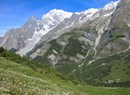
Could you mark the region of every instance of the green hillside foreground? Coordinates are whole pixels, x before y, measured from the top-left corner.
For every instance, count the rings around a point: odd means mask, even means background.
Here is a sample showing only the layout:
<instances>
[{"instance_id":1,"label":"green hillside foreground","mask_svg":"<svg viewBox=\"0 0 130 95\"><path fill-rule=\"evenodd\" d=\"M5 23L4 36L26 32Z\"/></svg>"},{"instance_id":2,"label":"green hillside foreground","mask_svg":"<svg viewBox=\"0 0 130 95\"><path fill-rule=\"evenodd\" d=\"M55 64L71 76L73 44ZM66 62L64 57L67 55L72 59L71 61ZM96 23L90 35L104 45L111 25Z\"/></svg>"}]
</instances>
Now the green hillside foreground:
<instances>
[{"instance_id":1,"label":"green hillside foreground","mask_svg":"<svg viewBox=\"0 0 130 95\"><path fill-rule=\"evenodd\" d=\"M24 94L31 95L43 95L47 94L52 95L79 95L80 93L76 91L74 91L68 88L63 86L55 81L55 79L59 80L58 76L57 78L53 76L47 76L43 74L41 74L35 71L31 68L30 67L19 64L16 63L8 60L3 59L5 58L0 58L0 94L4 94L17 95L26 95ZM54 79L54 80L52 79L53 77Z\"/></svg>"},{"instance_id":2,"label":"green hillside foreground","mask_svg":"<svg viewBox=\"0 0 130 95\"><path fill-rule=\"evenodd\" d=\"M41 65L37 63L37 64L27 60L26 58L26 60L17 55L10 52L7 52L3 51L5 52L1 54L0 61L0 95L26 95L24 94L29 95L129 95L130 91L130 88L108 88L100 87L86 86L76 85L70 81L66 79L65 79L50 68L46 67L48 66ZM17 58L16 59L16 60L13 59Z\"/></svg>"}]
</instances>

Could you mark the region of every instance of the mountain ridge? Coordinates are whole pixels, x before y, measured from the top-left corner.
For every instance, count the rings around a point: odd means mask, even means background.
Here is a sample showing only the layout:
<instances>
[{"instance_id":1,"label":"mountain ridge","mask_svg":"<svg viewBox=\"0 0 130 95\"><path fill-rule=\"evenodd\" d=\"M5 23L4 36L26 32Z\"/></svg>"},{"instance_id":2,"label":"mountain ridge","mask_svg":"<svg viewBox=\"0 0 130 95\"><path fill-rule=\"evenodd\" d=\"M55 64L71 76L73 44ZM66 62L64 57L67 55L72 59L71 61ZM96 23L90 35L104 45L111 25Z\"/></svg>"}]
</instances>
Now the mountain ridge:
<instances>
[{"instance_id":1,"label":"mountain ridge","mask_svg":"<svg viewBox=\"0 0 130 95\"><path fill-rule=\"evenodd\" d=\"M37 21L35 17L31 17L28 21L23 27L21 30L17 30L17 29L14 31L27 31L29 32L26 32L30 34L27 34L31 36L27 37L29 39L24 38L21 38L17 36L16 40L17 39L23 39L22 43L20 44L24 44L22 46L18 46L19 42L14 42L15 41L10 42L4 41L6 40L2 41L6 43L0 44L0 46L4 46L8 49L13 49L13 48L17 50L19 54L24 55L32 49L31 46L28 46L27 49L24 49L28 43L28 42L31 43L32 43L32 47L33 47L38 43L41 38L41 36L45 35L48 32L54 28L55 27L48 29L49 27L48 25L52 25L50 26L53 26L53 24L54 23L50 22L51 18L52 20L53 21L52 17L54 16L51 17L51 14L55 15L59 15L57 14L60 13L59 16L61 20L60 22L61 22L66 18L72 17L70 16L73 14L71 12L66 12L62 10L52 9L54 10L52 10L48 13L44 15L43 15L42 19ZM85 14L89 14L94 13L100 9L88 9L88 10L80 12L80 15ZM20 33L20 37L21 35L25 36L25 34L28 35L25 33L21 34ZM56 22L54 22L55 26L59 24L59 22L56 24ZM29 28L29 27L32 28L30 27L34 27L35 28L30 30ZM35 43L33 39L35 39L38 38L36 42ZM13 42L15 45L8 45ZM44 20L44 19L48 19L49 22L45 21ZM29 40L31 40L32 37L32 42L29 42ZM22 52L26 52L23 54L22 53ZM47 25L45 25L43 24L49 24ZM10 32L13 30L9 30ZM33 24L32 25L32 26L29 25ZM115 2L110 2L113 3ZM73 13L74 14L75 14L77 13ZM7 38L9 39L8 36ZM87 16L86 18L88 18ZM25 29L24 27L25 25ZM27 29L26 27L27 25ZM4 38L6 38L5 36ZM64 15L61 15L62 14ZM91 15L90 16L91 18ZM6 34L5 35L6 37ZM7 43L9 44L6 44Z\"/></svg>"}]
</instances>

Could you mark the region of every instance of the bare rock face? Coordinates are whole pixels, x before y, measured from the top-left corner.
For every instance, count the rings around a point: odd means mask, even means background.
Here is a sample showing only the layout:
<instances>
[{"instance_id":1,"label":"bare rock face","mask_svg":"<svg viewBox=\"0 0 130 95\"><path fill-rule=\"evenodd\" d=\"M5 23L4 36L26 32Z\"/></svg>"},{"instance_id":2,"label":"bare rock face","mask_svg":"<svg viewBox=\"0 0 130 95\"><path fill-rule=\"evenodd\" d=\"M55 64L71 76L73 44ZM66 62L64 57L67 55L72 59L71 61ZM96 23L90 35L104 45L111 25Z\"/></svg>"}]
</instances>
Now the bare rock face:
<instances>
[{"instance_id":1,"label":"bare rock face","mask_svg":"<svg viewBox=\"0 0 130 95\"><path fill-rule=\"evenodd\" d=\"M0 46L2 46L8 49L12 49L13 48L17 50L18 50L24 47L25 46L25 42L23 41L25 41L33 36L33 35L35 31L35 27L37 27L36 22L34 17L31 17L27 23L23 26L21 28L8 30L6 34L4 36L0 44Z\"/></svg>"},{"instance_id":2,"label":"bare rock face","mask_svg":"<svg viewBox=\"0 0 130 95\"><path fill-rule=\"evenodd\" d=\"M108 28L103 35L101 39L100 44L98 47L99 55L100 55L104 56L105 55L103 54L108 55L122 51L128 49L130 44L130 40L129 39L130 35L129 31L130 29L129 25L130 21L129 22L130 14L129 16L130 12L130 0L121 0L121 2L119 2L116 9L113 14L112 14L110 23L109 24Z\"/></svg>"},{"instance_id":3,"label":"bare rock face","mask_svg":"<svg viewBox=\"0 0 130 95\"><path fill-rule=\"evenodd\" d=\"M121 0L121 2L119 2L119 3L114 13L113 12L111 23L110 28L124 28L125 24L128 25L129 24L129 20L130 16L129 18L130 14L129 16L130 12L129 9L130 11L130 0Z\"/></svg>"}]
</instances>

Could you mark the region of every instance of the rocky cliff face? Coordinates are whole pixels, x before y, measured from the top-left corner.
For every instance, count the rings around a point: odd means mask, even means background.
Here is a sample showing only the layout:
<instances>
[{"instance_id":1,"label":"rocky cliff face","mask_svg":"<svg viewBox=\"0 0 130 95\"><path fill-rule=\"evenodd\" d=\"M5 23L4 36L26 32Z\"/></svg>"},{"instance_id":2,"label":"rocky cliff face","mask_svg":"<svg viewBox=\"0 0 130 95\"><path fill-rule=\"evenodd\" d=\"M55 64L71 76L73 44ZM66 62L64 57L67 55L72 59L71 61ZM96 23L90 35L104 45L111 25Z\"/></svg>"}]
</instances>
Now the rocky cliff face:
<instances>
[{"instance_id":1,"label":"rocky cliff face","mask_svg":"<svg viewBox=\"0 0 130 95\"><path fill-rule=\"evenodd\" d=\"M20 55L24 55L32 49L33 49L35 45L39 42L42 36L44 35L56 26L66 18L70 17L72 14L72 13L54 9L55 10L52 10L48 13L43 16L42 19L38 20L35 19L37 18L31 17L27 22L27 23L20 28L16 29L12 29L8 31L7 32L3 38L2 39L2 40L0 44L0 46L2 46L10 50L11 49L16 50Z\"/></svg>"},{"instance_id":2,"label":"rocky cliff face","mask_svg":"<svg viewBox=\"0 0 130 95\"><path fill-rule=\"evenodd\" d=\"M25 42L23 41L27 40L27 39L32 37L35 31L35 27L37 27L37 25L34 17L31 17L25 25L21 27L22 28L8 30L6 34L4 36L0 44L0 46L2 46L8 49L13 49L13 48L17 50L18 50L24 47L25 46Z\"/></svg>"},{"instance_id":3,"label":"rocky cliff face","mask_svg":"<svg viewBox=\"0 0 130 95\"><path fill-rule=\"evenodd\" d=\"M130 1L128 0L122 0L118 5L116 9L112 15L112 17L108 26L108 28L105 32L101 38L100 44L98 48L99 52L99 53L101 56L108 55L119 52L123 50L127 50L129 47L130 43L129 36L130 36L129 31L130 31L129 24L129 19Z\"/></svg>"}]
</instances>

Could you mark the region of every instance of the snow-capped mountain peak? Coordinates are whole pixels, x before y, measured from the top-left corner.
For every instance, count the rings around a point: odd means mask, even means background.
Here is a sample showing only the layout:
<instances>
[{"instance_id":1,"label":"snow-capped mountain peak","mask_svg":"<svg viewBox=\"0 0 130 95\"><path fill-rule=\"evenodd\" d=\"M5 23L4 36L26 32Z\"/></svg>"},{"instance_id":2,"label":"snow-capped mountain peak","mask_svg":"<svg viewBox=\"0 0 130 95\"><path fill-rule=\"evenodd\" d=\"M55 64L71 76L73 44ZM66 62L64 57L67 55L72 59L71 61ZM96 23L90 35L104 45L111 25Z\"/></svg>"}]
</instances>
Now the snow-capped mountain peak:
<instances>
[{"instance_id":1,"label":"snow-capped mountain peak","mask_svg":"<svg viewBox=\"0 0 130 95\"><path fill-rule=\"evenodd\" d=\"M91 20L97 17L101 14L105 15L105 16L112 13L117 5L117 3L120 1L115 2L112 2L108 4L102 9L98 9L92 8L85 11L72 13L57 9L54 9L50 11L44 15L43 15L41 19L37 20L33 15L28 21L25 25L20 28L16 30L15 29L13 34L15 34L17 38L12 38L11 37L12 41L7 39L11 39L8 36L3 38L5 39L4 42L5 42L4 44L8 49L12 49L13 48L18 50L17 53L19 53L21 55L25 55L30 51L40 42L41 38L53 29L53 30L57 31L61 29L62 31L62 28L60 27L67 28L65 27L70 27L75 24L78 23L86 22L87 20ZM20 39L22 38L22 45L19 46L19 42L12 42L16 39ZM9 43L15 43L14 47L12 44L7 44L7 41L9 41ZM16 40L18 41L20 40ZM1 42L3 43L3 41ZM1 45L3 46L3 44ZM66 19L67 18L69 19Z\"/></svg>"},{"instance_id":2,"label":"snow-capped mountain peak","mask_svg":"<svg viewBox=\"0 0 130 95\"><path fill-rule=\"evenodd\" d=\"M44 15L43 15L41 20L36 21L37 24L37 28L34 33L32 37L32 38L27 39L25 42L25 44L26 44L24 48L20 49L17 53L21 54L19 55L24 55L28 52L31 51L40 40L42 37L44 35L50 31L50 30L54 28L61 22L66 18L68 18L73 14L70 12L66 12L62 10L52 9L54 10L52 10L48 13ZM33 17L31 17L32 20L31 21L35 20L35 18Z\"/></svg>"},{"instance_id":3,"label":"snow-capped mountain peak","mask_svg":"<svg viewBox=\"0 0 130 95\"><path fill-rule=\"evenodd\" d=\"M117 4L121 1L119 0L115 2L112 1L106 5L104 6L103 10L110 10L114 8L116 8Z\"/></svg>"},{"instance_id":4,"label":"snow-capped mountain peak","mask_svg":"<svg viewBox=\"0 0 130 95\"><path fill-rule=\"evenodd\" d=\"M99 9L94 8L90 8L92 9L89 9L83 12L85 14L91 14L95 13L99 11Z\"/></svg>"},{"instance_id":5,"label":"snow-capped mountain peak","mask_svg":"<svg viewBox=\"0 0 130 95\"><path fill-rule=\"evenodd\" d=\"M36 18L33 16L31 16L29 20L32 21L36 21Z\"/></svg>"},{"instance_id":6,"label":"snow-capped mountain peak","mask_svg":"<svg viewBox=\"0 0 130 95\"><path fill-rule=\"evenodd\" d=\"M74 13L64 11L62 10L54 9L50 11L48 12L50 13L48 13L44 15L43 15L42 19L46 19L55 20L62 21L66 18L68 18Z\"/></svg>"}]
</instances>

